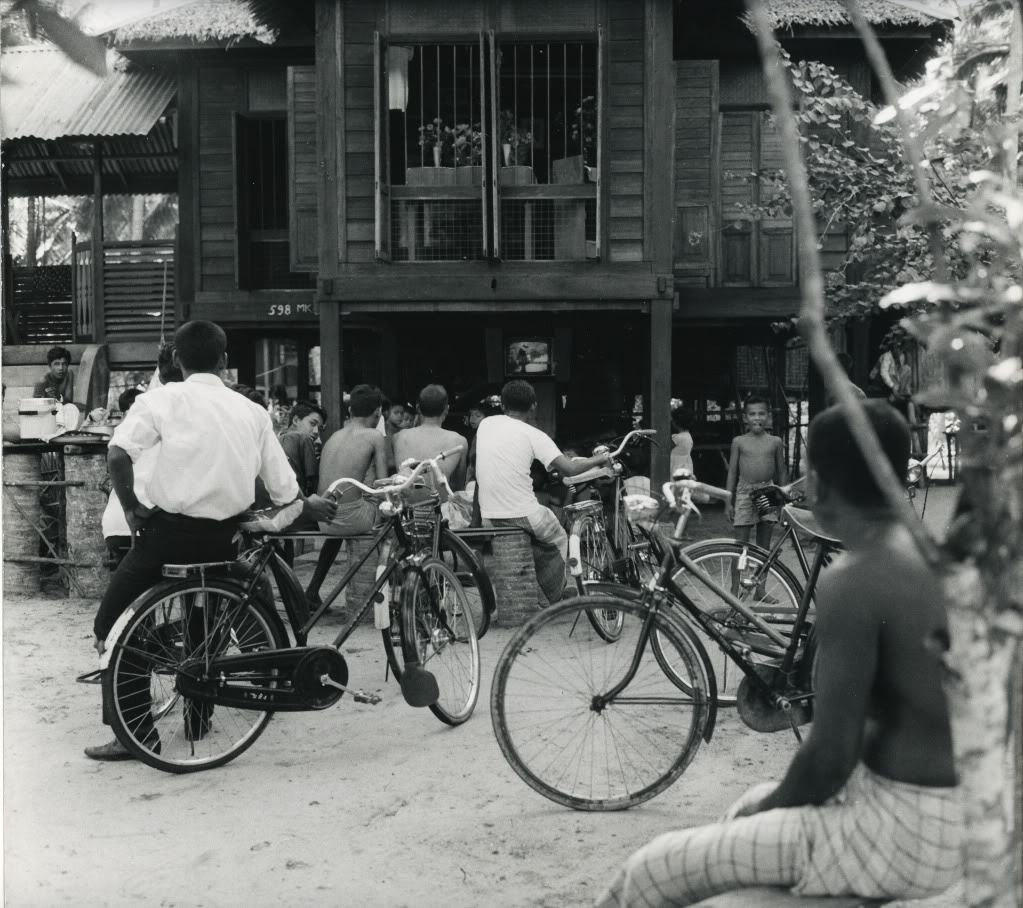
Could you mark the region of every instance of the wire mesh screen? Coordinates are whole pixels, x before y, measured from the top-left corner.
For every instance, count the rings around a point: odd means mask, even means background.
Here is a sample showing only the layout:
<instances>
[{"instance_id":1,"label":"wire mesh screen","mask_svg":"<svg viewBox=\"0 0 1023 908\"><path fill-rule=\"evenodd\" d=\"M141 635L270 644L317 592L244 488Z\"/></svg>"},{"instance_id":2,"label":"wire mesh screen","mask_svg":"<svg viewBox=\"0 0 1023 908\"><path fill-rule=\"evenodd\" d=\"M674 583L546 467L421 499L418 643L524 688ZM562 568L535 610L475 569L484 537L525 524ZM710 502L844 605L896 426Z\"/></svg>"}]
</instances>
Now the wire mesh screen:
<instances>
[{"instance_id":1,"label":"wire mesh screen","mask_svg":"<svg viewBox=\"0 0 1023 908\"><path fill-rule=\"evenodd\" d=\"M503 200L501 210L502 257L507 260L582 260L596 257L596 199L541 199Z\"/></svg>"},{"instance_id":2,"label":"wire mesh screen","mask_svg":"<svg viewBox=\"0 0 1023 908\"><path fill-rule=\"evenodd\" d=\"M483 235L482 208L480 201L473 199L439 199L421 200L403 199L391 203L391 248L393 261L453 261L483 259L482 239Z\"/></svg>"}]
</instances>

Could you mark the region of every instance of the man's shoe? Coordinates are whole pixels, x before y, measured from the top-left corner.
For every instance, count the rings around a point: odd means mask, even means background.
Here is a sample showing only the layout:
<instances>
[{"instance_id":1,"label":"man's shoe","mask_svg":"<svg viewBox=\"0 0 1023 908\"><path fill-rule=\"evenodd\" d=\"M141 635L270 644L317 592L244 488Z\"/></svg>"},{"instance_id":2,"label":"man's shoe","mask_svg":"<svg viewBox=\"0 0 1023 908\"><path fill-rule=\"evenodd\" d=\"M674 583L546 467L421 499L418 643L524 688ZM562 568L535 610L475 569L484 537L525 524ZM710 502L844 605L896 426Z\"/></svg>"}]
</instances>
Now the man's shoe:
<instances>
[{"instance_id":1,"label":"man's shoe","mask_svg":"<svg viewBox=\"0 0 1023 908\"><path fill-rule=\"evenodd\" d=\"M86 747L84 750L85 755L89 758L100 761L115 761L135 759L134 755L116 739L106 744L95 746Z\"/></svg>"}]
</instances>

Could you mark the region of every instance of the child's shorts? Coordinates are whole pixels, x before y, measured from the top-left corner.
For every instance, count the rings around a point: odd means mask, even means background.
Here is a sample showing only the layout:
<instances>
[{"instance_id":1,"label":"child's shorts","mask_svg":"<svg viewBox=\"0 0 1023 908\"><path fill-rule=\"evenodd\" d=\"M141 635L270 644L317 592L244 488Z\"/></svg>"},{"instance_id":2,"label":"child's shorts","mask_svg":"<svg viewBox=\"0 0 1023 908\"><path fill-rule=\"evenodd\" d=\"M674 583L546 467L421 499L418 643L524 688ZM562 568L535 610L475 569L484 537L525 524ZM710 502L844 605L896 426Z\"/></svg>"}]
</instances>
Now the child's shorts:
<instances>
[{"instance_id":1,"label":"child's shorts","mask_svg":"<svg viewBox=\"0 0 1023 908\"><path fill-rule=\"evenodd\" d=\"M738 527L754 526L760 522L777 522L777 515L773 510L761 515L753 502L753 491L770 486L774 483L769 481L753 483L740 479L737 484L735 496L733 526Z\"/></svg>"}]
</instances>

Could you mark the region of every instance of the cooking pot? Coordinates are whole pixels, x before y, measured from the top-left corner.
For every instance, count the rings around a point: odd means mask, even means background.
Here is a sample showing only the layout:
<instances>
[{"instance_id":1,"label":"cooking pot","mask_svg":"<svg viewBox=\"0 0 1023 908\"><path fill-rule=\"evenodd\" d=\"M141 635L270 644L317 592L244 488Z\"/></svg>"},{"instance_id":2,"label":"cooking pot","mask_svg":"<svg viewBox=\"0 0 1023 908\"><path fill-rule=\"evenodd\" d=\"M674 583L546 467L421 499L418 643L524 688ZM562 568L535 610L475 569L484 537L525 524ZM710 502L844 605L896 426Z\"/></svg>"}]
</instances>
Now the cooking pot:
<instances>
[{"instance_id":1,"label":"cooking pot","mask_svg":"<svg viewBox=\"0 0 1023 908\"><path fill-rule=\"evenodd\" d=\"M22 440L40 440L53 435L57 432L57 415L59 406L54 398L28 398L20 400L18 414L19 418L20 434Z\"/></svg>"}]
</instances>

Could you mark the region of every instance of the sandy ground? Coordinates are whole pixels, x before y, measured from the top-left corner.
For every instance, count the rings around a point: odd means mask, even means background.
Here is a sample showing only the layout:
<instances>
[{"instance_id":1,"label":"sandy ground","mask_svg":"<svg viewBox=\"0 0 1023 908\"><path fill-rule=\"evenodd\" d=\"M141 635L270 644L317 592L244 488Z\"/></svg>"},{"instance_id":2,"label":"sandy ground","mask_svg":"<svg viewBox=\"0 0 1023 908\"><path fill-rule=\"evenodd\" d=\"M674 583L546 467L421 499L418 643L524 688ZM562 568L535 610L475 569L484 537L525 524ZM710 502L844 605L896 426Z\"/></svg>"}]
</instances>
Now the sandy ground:
<instances>
[{"instance_id":1,"label":"sandy ground","mask_svg":"<svg viewBox=\"0 0 1023 908\"><path fill-rule=\"evenodd\" d=\"M37 599L4 603L4 784L5 904L14 907L153 905L174 908L303 904L314 906L565 906L589 904L627 854L663 830L714 820L748 785L780 775L796 745L792 734L758 735L743 727L732 710L719 713L717 731L676 784L651 802L622 814L588 814L562 809L528 789L506 764L495 741L488 712L489 676L511 631L494 629L481 643L485 680L475 716L457 730L444 727L427 711L406 707L396 684L384 680L385 660L377 631L359 629L344 650L353 682L385 697L378 707L356 704L348 697L326 712L279 715L250 750L222 769L183 776L168 775L134 762L98 763L85 759L81 748L110 738L100 719L98 687L74 684L74 676L95 666L91 643L92 601ZM709 514L698 536L725 534L721 515ZM333 637L342 620L328 615L319 639Z\"/></svg>"}]
</instances>

